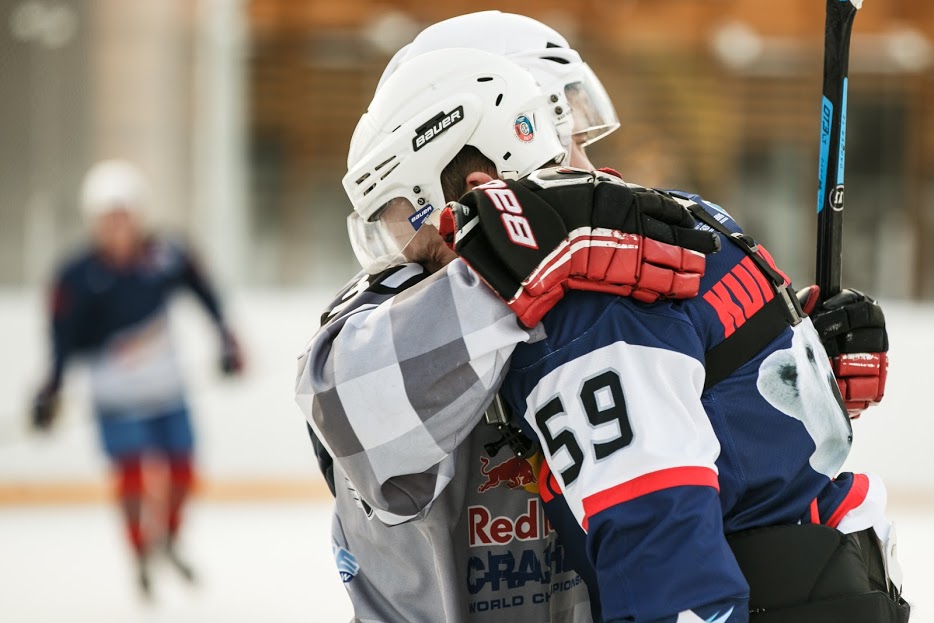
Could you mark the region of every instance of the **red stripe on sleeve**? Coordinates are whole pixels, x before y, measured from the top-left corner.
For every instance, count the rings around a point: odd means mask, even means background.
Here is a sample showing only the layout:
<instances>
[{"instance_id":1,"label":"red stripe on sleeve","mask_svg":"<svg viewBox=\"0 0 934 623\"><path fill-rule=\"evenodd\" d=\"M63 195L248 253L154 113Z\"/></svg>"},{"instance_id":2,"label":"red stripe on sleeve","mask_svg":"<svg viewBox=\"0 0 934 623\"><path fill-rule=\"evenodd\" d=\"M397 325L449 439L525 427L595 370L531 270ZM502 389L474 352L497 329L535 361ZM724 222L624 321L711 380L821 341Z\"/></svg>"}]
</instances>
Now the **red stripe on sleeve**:
<instances>
[{"instance_id":1,"label":"red stripe on sleeve","mask_svg":"<svg viewBox=\"0 0 934 623\"><path fill-rule=\"evenodd\" d=\"M815 497L812 501L810 505L810 519L812 524L819 525L820 523L819 512L817 498Z\"/></svg>"},{"instance_id":2,"label":"red stripe on sleeve","mask_svg":"<svg viewBox=\"0 0 934 623\"><path fill-rule=\"evenodd\" d=\"M868 477L864 474L854 474L853 482L849 491L846 496L825 524L830 527L836 528L845 515L852 510L860 506L865 500L868 493L869 485Z\"/></svg>"},{"instance_id":3,"label":"red stripe on sleeve","mask_svg":"<svg viewBox=\"0 0 934 623\"><path fill-rule=\"evenodd\" d=\"M709 486L719 491L718 476L714 470L706 467L691 466L665 469L649 473L587 497L583 499L584 515L583 527L586 531L589 518L604 510L614 506L659 490L681 486Z\"/></svg>"}]
</instances>

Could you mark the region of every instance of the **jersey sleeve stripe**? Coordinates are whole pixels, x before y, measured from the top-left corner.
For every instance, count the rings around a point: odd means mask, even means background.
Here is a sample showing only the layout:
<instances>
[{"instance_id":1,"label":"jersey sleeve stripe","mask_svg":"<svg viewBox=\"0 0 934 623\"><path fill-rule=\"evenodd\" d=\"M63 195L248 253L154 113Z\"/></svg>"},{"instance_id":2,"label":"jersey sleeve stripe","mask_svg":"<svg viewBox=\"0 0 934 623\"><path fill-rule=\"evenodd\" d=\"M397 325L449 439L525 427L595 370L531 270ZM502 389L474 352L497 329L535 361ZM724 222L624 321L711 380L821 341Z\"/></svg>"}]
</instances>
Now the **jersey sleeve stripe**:
<instances>
[{"instance_id":1,"label":"jersey sleeve stripe","mask_svg":"<svg viewBox=\"0 0 934 623\"><path fill-rule=\"evenodd\" d=\"M869 478L864 474L854 474L853 482L849 491L846 496L825 524L830 527L836 528L847 513L863 504L867 496L869 489Z\"/></svg>"},{"instance_id":2,"label":"jersey sleeve stripe","mask_svg":"<svg viewBox=\"0 0 934 623\"><path fill-rule=\"evenodd\" d=\"M631 500L660 490L682 486L704 486L711 487L719 491L719 485L717 472L711 468L696 466L686 466L664 469L649 473L586 497L583 501L584 513L583 526L586 531L589 518L604 510Z\"/></svg>"}]
</instances>

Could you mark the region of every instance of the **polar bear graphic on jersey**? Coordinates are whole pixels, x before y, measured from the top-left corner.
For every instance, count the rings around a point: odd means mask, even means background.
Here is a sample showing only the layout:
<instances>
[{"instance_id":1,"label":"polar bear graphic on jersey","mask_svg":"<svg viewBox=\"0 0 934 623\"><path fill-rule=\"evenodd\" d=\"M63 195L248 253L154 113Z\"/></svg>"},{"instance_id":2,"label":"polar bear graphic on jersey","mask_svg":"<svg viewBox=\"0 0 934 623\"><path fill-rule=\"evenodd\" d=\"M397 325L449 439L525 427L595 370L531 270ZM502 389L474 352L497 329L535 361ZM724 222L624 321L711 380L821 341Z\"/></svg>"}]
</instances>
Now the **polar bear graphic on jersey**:
<instances>
[{"instance_id":1,"label":"polar bear graphic on jersey","mask_svg":"<svg viewBox=\"0 0 934 623\"><path fill-rule=\"evenodd\" d=\"M777 410L802 422L817 447L808 461L814 470L831 478L835 477L849 452L852 439L850 422L837 387L826 353L810 320L805 318L801 323L794 327L791 347L771 353L760 366L757 387L760 393Z\"/></svg>"}]
</instances>

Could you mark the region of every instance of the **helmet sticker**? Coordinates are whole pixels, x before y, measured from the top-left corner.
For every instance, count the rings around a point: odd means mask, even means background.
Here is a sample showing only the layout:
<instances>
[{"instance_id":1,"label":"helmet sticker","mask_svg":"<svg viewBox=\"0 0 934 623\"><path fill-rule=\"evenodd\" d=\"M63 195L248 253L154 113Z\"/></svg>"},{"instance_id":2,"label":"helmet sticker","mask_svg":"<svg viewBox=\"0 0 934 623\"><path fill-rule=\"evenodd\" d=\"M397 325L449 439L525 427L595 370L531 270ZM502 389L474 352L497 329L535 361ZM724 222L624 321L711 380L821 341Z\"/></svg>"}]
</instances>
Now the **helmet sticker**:
<instances>
[{"instance_id":1,"label":"helmet sticker","mask_svg":"<svg viewBox=\"0 0 934 623\"><path fill-rule=\"evenodd\" d=\"M412 141L413 151L417 151L426 145L446 130L464 120L464 113L463 106L459 106L452 111L447 113L442 112L437 115L415 130L416 134Z\"/></svg>"},{"instance_id":2,"label":"helmet sticker","mask_svg":"<svg viewBox=\"0 0 934 623\"><path fill-rule=\"evenodd\" d=\"M514 126L516 135L522 142L531 142L534 138L534 128L531 119L525 115L521 115L516 118Z\"/></svg>"},{"instance_id":3,"label":"helmet sticker","mask_svg":"<svg viewBox=\"0 0 934 623\"><path fill-rule=\"evenodd\" d=\"M420 209L408 218L408 219L414 230L419 230L424 223L434 210L433 205L429 204Z\"/></svg>"}]
</instances>

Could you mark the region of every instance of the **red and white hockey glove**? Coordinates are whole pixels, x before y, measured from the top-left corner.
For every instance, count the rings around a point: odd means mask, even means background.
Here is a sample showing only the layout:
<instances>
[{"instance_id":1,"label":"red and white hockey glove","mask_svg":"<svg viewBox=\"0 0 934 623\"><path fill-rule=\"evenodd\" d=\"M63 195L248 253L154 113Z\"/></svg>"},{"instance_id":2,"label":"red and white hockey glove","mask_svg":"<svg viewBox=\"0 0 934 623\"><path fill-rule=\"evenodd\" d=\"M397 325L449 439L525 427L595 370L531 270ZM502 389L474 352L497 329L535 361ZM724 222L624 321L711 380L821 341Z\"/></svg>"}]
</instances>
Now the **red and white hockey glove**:
<instances>
[{"instance_id":1,"label":"red and white hockey glove","mask_svg":"<svg viewBox=\"0 0 934 623\"><path fill-rule=\"evenodd\" d=\"M518 181L496 180L477 188L449 205L442 214L440 233L452 242L455 250L513 310L524 326L533 327L563 296L566 289L590 290L631 297L650 303L660 298L687 298L696 296L706 265L705 254L719 250L719 240L713 233L694 230L694 219L684 207L666 195L639 187L630 187L610 174L561 168L537 171Z\"/></svg>"},{"instance_id":2,"label":"red and white hockey glove","mask_svg":"<svg viewBox=\"0 0 934 623\"><path fill-rule=\"evenodd\" d=\"M875 300L856 290L846 289L829 299L818 304L819 287L815 285L807 287L797 292L803 311L809 315L831 360L831 365L839 388L850 417L855 419L868 407L881 401L884 395L888 363L888 339L883 312Z\"/></svg>"}]
</instances>

